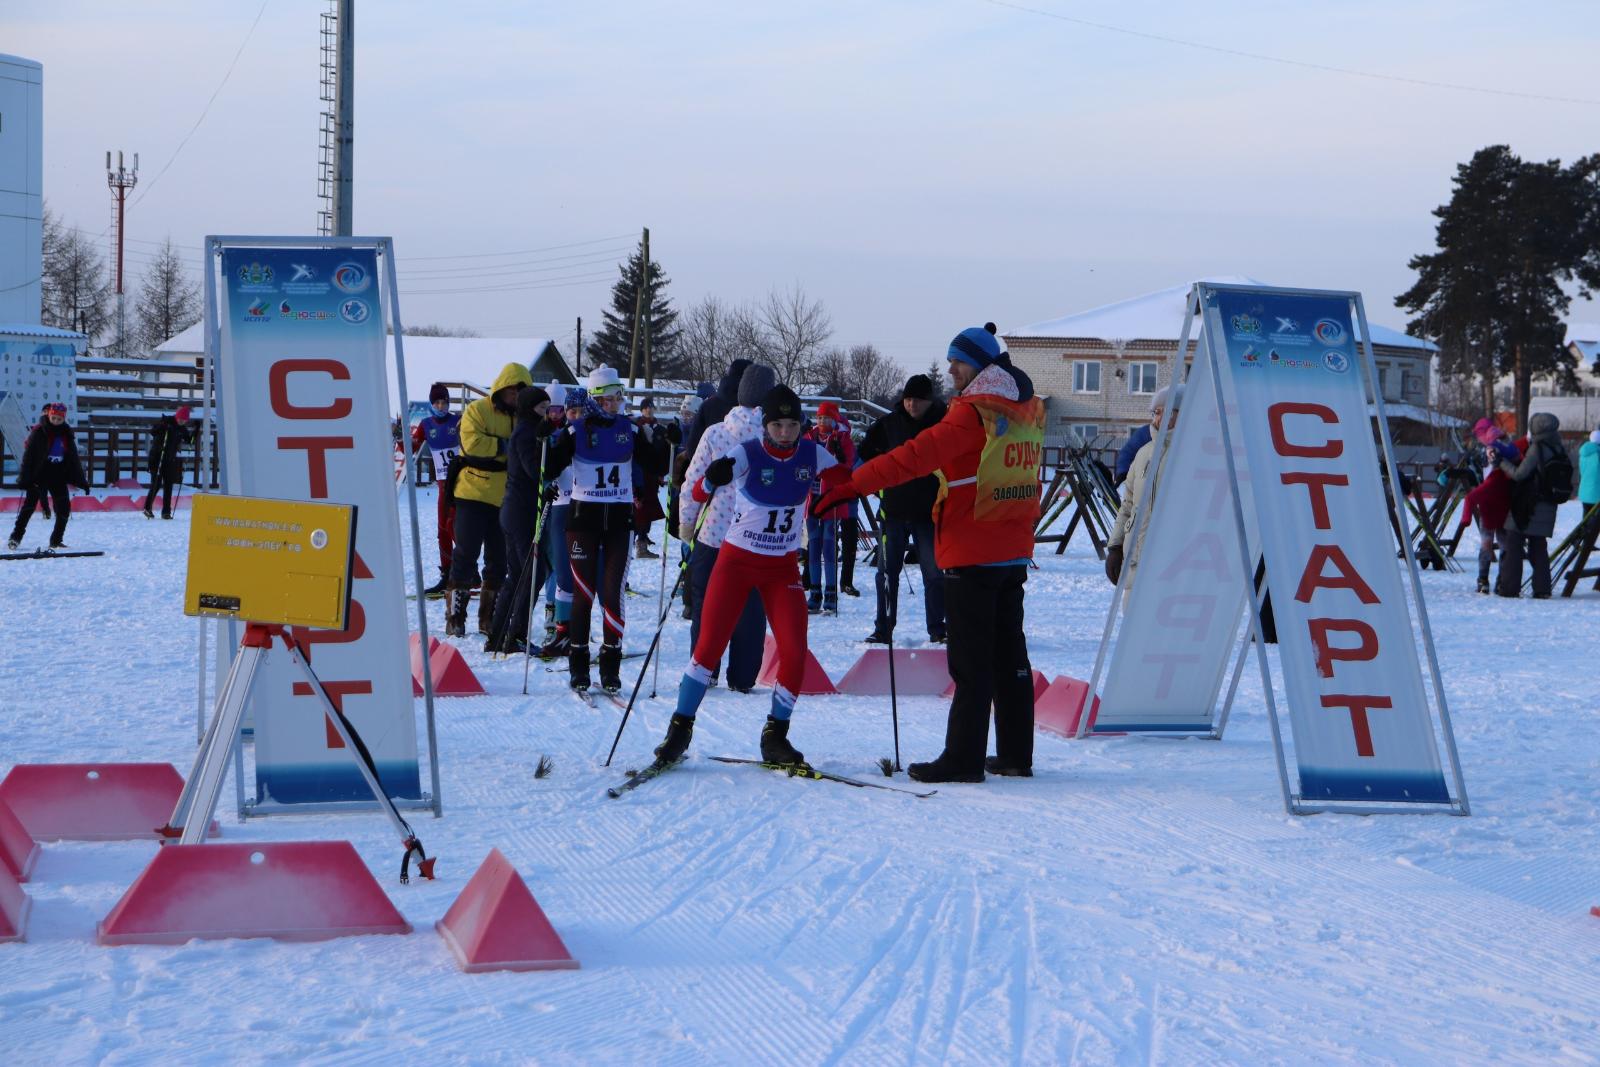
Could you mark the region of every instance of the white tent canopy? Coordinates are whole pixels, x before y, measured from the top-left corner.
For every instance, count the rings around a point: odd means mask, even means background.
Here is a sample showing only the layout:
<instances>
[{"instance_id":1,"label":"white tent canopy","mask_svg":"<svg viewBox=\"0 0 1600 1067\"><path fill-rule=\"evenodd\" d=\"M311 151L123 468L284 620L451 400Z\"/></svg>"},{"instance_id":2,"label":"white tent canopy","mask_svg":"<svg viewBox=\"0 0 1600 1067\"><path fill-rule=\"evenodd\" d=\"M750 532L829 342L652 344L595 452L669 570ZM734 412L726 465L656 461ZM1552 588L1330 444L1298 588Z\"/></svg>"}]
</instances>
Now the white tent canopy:
<instances>
[{"instance_id":1,"label":"white tent canopy","mask_svg":"<svg viewBox=\"0 0 1600 1067\"><path fill-rule=\"evenodd\" d=\"M1182 329L1186 298L1192 287L1184 285L1153 292L1064 317L1045 321L1002 332L1006 338L1084 338L1125 341L1143 340L1176 342ZM1370 322L1373 343L1383 346L1431 351L1437 348L1432 343ZM1221 276L1202 280L1221 285L1263 285L1272 284L1241 276ZM1197 326L1192 329L1191 338L1198 336Z\"/></svg>"}]
</instances>

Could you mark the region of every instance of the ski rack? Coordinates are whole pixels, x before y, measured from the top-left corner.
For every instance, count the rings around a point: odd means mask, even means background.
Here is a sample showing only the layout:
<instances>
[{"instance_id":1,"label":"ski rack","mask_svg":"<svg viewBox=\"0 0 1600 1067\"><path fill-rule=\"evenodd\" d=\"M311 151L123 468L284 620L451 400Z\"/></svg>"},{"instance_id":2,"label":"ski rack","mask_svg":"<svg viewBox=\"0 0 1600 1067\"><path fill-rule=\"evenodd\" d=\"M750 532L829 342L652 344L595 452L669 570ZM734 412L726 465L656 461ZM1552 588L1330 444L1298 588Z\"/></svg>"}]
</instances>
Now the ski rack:
<instances>
[{"instance_id":1,"label":"ski rack","mask_svg":"<svg viewBox=\"0 0 1600 1067\"><path fill-rule=\"evenodd\" d=\"M419 840L383 788L368 750L352 725L331 698L283 624L249 622L217 698L217 702L194 763L168 824L158 829L163 838L187 845L202 843L213 818L230 754L236 752L240 743L240 725L260 668L276 639L281 638L293 664L322 705L326 717L356 761L358 769L399 836L404 850L399 879L407 884L412 856L416 855L420 877L432 880L435 858L428 858Z\"/></svg>"}]
</instances>

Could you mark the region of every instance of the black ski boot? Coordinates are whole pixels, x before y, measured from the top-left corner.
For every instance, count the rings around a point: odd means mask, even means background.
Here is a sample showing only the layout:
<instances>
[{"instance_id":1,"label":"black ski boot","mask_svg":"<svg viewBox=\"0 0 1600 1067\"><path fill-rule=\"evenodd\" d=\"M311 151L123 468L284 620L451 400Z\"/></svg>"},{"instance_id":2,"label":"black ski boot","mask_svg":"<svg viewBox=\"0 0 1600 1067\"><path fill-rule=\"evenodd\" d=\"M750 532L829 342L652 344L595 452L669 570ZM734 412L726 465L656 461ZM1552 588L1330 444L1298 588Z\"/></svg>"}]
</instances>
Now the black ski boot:
<instances>
[{"instance_id":1,"label":"black ski boot","mask_svg":"<svg viewBox=\"0 0 1600 1067\"><path fill-rule=\"evenodd\" d=\"M674 714L670 719L667 733L662 743L655 748L654 753L657 760L664 763L677 761L683 757L691 741L695 721L693 717Z\"/></svg>"},{"instance_id":2,"label":"black ski boot","mask_svg":"<svg viewBox=\"0 0 1600 1067\"><path fill-rule=\"evenodd\" d=\"M447 592L447 604L445 636L450 637L465 637L465 630L470 590L465 588L450 587Z\"/></svg>"},{"instance_id":3,"label":"black ski boot","mask_svg":"<svg viewBox=\"0 0 1600 1067\"><path fill-rule=\"evenodd\" d=\"M568 655L570 651L570 640L566 623L557 624L554 636L538 649L537 655L543 659L552 659Z\"/></svg>"},{"instance_id":4,"label":"black ski boot","mask_svg":"<svg viewBox=\"0 0 1600 1067\"><path fill-rule=\"evenodd\" d=\"M445 571L441 569L437 582L423 590L423 596L432 599L442 598L446 595L448 588L448 577Z\"/></svg>"},{"instance_id":5,"label":"black ski boot","mask_svg":"<svg viewBox=\"0 0 1600 1067\"><path fill-rule=\"evenodd\" d=\"M622 650L620 644L603 643L598 658L598 670L601 688L607 693L615 694L621 691L620 665L622 658Z\"/></svg>"},{"instance_id":6,"label":"black ski boot","mask_svg":"<svg viewBox=\"0 0 1600 1067\"><path fill-rule=\"evenodd\" d=\"M571 688L580 692L587 692L591 686L590 667L590 655L587 647L572 647L568 653L569 684Z\"/></svg>"},{"instance_id":7,"label":"black ski boot","mask_svg":"<svg viewBox=\"0 0 1600 1067\"><path fill-rule=\"evenodd\" d=\"M794 748L788 739L789 721L777 719L769 715L762 731L760 739L760 750L763 762L788 766L804 765L804 758L802 753Z\"/></svg>"}]
</instances>

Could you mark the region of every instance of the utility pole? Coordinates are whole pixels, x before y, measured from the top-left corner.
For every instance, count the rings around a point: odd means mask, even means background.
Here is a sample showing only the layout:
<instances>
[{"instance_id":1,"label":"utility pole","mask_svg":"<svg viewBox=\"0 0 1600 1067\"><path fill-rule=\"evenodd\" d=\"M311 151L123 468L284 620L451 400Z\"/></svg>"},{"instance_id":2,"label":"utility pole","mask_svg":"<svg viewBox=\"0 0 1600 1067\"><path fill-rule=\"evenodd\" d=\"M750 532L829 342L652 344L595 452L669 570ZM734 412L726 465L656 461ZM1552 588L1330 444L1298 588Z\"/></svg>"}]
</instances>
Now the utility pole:
<instances>
[{"instance_id":1,"label":"utility pole","mask_svg":"<svg viewBox=\"0 0 1600 1067\"><path fill-rule=\"evenodd\" d=\"M648 297L650 274L649 230L645 227L642 232L642 266L640 282L636 294L636 302L630 346L629 373L629 389L634 388L637 373L637 360L641 330L648 331L648 322L649 302ZM649 376L648 365L648 341L645 341L647 385Z\"/></svg>"},{"instance_id":2,"label":"utility pole","mask_svg":"<svg viewBox=\"0 0 1600 1067\"><path fill-rule=\"evenodd\" d=\"M318 234L348 236L352 234L354 45L353 0L329 0L321 20L321 101L318 176L318 197L322 204L318 212Z\"/></svg>"},{"instance_id":3,"label":"utility pole","mask_svg":"<svg viewBox=\"0 0 1600 1067\"><path fill-rule=\"evenodd\" d=\"M576 327L575 370L575 375L581 379L583 374L582 367L583 340L582 321L582 317L578 315Z\"/></svg>"},{"instance_id":4,"label":"utility pole","mask_svg":"<svg viewBox=\"0 0 1600 1067\"><path fill-rule=\"evenodd\" d=\"M125 218L127 193L136 186L139 161L138 153L134 154L132 168L125 167L123 153L118 149L115 169L111 164L112 153L108 150L106 154L107 180L113 199L115 242L115 291L117 299L117 327L115 349L117 356L126 356L126 322L124 268Z\"/></svg>"},{"instance_id":5,"label":"utility pole","mask_svg":"<svg viewBox=\"0 0 1600 1067\"><path fill-rule=\"evenodd\" d=\"M338 74L335 106L336 114L336 166L333 185L333 216L334 236L352 236L354 44L353 8L355 0L338 0Z\"/></svg>"}]
</instances>

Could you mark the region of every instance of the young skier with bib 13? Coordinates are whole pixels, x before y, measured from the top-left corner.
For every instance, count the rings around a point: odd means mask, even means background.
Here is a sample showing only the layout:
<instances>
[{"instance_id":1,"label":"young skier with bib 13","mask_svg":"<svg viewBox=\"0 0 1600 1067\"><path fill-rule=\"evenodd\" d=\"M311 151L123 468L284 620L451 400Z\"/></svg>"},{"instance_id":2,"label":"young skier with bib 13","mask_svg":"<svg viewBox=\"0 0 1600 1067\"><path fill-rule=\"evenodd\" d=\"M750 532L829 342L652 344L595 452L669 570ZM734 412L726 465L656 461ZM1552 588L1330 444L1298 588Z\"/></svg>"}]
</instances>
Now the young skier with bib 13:
<instances>
[{"instance_id":1,"label":"young skier with bib 13","mask_svg":"<svg viewBox=\"0 0 1600 1067\"><path fill-rule=\"evenodd\" d=\"M905 444L866 463L816 501L817 510L935 473L940 481L933 513L936 559L944 574L950 672L956 687L948 718L944 752L935 760L908 766L910 777L925 782L982 782L985 771L1010 776L1031 776L1034 718L1032 680L1023 627L1024 588L1039 505L1038 471L1045 411L1027 376L1014 367L995 333L977 326L963 331L951 342L948 353L950 375L958 393L944 418ZM991 705L994 714L996 756L985 760Z\"/></svg>"},{"instance_id":2,"label":"young skier with bib 13","mask_svg":"<svg viewBox=\"0 0 1600 1067\"><path fill-rule=\"evenodd\" d=\"M712 667L724 652L752 589L759 593L778 648L778 676L760 743L762 761L782 765L802 765L804 756L788 741L789 723L806 665L808 611L805 595L798 581L798 548L806 520L806 505L813 480L826 471L825 487L849 474L814 440L801 439L801 405L793 391L779 384L761 400L763 436L739 444L708 465L701 479L688 488L697 502L704 504L718 491L735 494L734 513L707 585L698 640L680 684L678 704L663 742L655 751L658 762L669 763L681 759L690 744L695 716L712 680Z\"/></svg>"}]
</instances>

